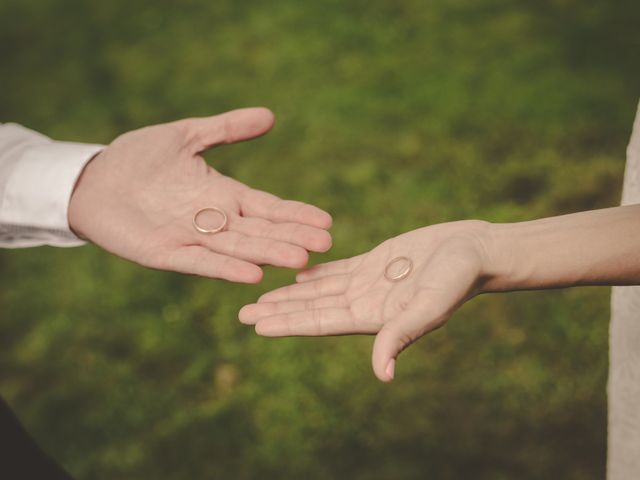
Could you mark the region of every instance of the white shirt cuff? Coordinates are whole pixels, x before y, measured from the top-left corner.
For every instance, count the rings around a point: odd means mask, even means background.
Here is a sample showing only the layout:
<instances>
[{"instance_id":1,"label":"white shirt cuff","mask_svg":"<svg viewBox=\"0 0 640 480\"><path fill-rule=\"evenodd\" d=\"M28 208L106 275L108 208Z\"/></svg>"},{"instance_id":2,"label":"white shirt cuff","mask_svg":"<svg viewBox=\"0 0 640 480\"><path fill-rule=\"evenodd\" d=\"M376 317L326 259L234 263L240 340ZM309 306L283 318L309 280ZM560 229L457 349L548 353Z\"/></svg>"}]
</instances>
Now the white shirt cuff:
<instances>
[{"instance_id":1,"label":"white shirt cuff","mask_svg":"<svg viewBox=\"0 0 640 480\"><path fill-rule=\"evenodd\" d=\"M10 236L15 230L15 246L33 246L45 244L55 246L77 246L85 244L70 229L67 216L70 198L77 180L84 167L104 146L100 145L65 142L48 142L30 146L23 150L20 160L13 169L5 188L0 215L0 222Z\"/></svg>"}]
</instances>

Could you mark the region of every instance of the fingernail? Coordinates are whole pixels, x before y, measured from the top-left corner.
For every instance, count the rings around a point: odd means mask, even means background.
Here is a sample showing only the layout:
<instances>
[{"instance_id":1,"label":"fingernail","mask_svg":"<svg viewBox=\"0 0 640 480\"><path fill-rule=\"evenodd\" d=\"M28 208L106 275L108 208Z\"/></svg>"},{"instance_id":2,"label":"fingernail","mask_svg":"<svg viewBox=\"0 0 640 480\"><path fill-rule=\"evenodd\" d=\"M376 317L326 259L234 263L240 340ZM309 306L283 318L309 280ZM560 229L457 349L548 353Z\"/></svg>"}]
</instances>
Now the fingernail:
<instances>
[{"instance_id":1,"label":"fingernail","mask_svg":"<svg viewBox=\"0 0 640 480\"><path fill-rule=\"evenodd\" d=\"M391 359L388 363L385 372L389 377L392 381L394 379L395 365L395 359Z\"/></svg>"},{"instance_id":2,"label":"fingernail","mask_svg":"<svg viewBox=\"0 0 640 480\"><path fill-rule=\"evenodd\" d=\"M240 310L238 314L238 318L241 323L247 323L247 311L251 311L249 305L244 305Z\"/></svg>"}]
</instances>

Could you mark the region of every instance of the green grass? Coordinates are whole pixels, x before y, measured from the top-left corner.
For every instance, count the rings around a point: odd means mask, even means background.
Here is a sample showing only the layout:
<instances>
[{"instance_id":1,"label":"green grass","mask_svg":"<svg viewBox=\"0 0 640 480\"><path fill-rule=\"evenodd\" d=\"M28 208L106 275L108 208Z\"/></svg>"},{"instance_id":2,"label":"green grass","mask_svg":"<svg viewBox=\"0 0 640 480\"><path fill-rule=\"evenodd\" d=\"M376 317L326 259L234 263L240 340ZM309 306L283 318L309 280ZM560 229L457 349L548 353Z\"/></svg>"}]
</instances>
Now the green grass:
<instances>
[{"instance_id":1,"label":"green grass","mask_svg":"<svg viewBox=\"0 0 640 480\"><path fill-rule=\"evenodd\" d=\"M638 97L639 6L621 1L541 0L326 1L129 1L32 0L0 3L0 121L16 121L60 139L107 143L117 134L143 125L252 105L269 106L279 120L270 136L251 143L216 150L206 157L218 169L260 189L318 204L334 214L334 249L313 262L353 255L405 230L433 223L472 217L503 222L615 205L619 199L626 145ZM605 476L608 289L589 289L485 296L466 305L445 328L425 338L404 353L393 385L380 385L370 372L370 338L267 340L236 322L237 310L265 290L292 280L293 273L269 269L263 285L250 287L145 270L89 246L70 250L44 248L0 253L0 390L44 447L80 479L144 478L327 479L596 479Z\"/></svg>"}]
</instances>

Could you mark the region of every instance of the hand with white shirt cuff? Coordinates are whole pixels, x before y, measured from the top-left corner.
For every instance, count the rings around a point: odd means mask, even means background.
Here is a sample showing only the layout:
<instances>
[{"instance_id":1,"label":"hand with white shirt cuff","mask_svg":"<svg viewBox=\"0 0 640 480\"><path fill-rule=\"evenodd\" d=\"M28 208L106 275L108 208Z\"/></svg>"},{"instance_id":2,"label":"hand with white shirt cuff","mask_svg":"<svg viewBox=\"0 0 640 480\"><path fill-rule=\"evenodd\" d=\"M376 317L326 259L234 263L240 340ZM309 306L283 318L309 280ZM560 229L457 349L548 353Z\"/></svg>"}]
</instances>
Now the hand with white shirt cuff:
<instances>
[{"instance_id":1,"label":"hand with white shirt cuff","mask_svg":"<svg viewBox=\"0 0 640 480\"><path fill-rule=\"evenodd\" d=\"M69 226L81 238L86 239L119 256L148 267L246 283L258 283L262 277L261 264L298 268L307 264L309 251L322 252L331 248L331 237L327 231L332 222L330 215L316 207L299 202L283 200L271 194L253 189L212 169L201 156L202 152L215 146L248 140L263 135L273 127L274 116L268 109L253 108L232 111L213 117L187 119L132 131L119 137L91 160L84 169L71 196L68 212Z\"/></svg>"},{"instance_id":2,"label":"hand with white shirt cuff","mask_svg":"<svg viewBox=\"0 0 640 480\"><path fill-rule=\"evenodd\" d=\"M9 248L18 248L48 245L62 247L79 246L85 243L71 232L68 224L67 213L70 197L79 174L88 161L105 147L101 145L54 141L43 135L16 124L0 124L0 247Z\"/></svg>"}]
</instances>

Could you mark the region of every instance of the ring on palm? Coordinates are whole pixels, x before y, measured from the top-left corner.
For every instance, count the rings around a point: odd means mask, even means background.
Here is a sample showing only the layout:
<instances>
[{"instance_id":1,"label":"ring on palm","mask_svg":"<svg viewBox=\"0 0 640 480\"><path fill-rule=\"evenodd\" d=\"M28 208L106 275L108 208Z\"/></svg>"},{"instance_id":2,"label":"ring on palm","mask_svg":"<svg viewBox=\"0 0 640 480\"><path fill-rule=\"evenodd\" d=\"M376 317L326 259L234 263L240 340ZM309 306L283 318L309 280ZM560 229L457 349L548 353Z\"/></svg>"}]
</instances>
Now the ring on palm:
<instances>
[{"instance_id":1,"label":"ring on palm","mask_svg":"<svg viewBox=\"0 0 640 480\"><path fill-rule=\"evenodd\" d=\"M199 210L194 214L193 219L193 225L196 230L201 233L208 234L212 234L220 232L224 230L228 222L228 218L226 213L221 209L217 207L206 207ZM198 223L198 218L203 214L208 212L212 212L222 217L222 221L218 226L212 227L204 227Z\"/></svg>"},{"instance_id":2,"label":"ring on palm","mask_svg":"<svg viewBox=\"0 0 640 480\"><path fill-rule=\"evenodd\" d=\"M394 282L399 281L407 277L410 273L412 269L413 265L411 259L402 255L391 260L387 265L384 272L384 275L387 280Z\"/></svg>"}]
</instances>

